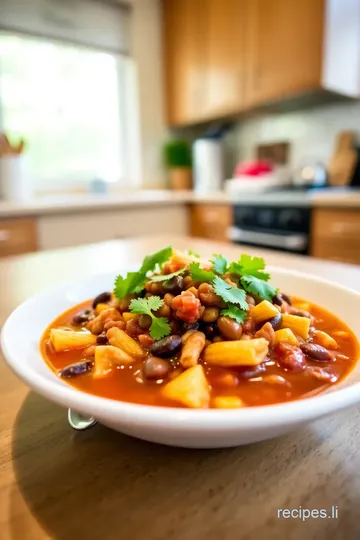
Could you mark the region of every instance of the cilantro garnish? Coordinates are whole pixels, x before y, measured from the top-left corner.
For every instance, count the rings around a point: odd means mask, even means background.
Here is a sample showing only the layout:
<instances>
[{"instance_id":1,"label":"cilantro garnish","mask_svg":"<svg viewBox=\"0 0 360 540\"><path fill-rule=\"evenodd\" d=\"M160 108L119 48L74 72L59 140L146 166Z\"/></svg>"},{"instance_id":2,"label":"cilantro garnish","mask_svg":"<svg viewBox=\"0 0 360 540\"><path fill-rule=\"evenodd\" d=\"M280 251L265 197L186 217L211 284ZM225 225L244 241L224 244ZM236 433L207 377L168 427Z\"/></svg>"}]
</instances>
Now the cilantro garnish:
<instances>
[{"instance_id":1,"label":"cilantro garnish","mask_svg":"<svg viewBox=\"0 0 360 540\"><path fill-rule=\"evenodd\" d=\"M214 254L211 262L213 263L213 269L219 274L224 274L226 271L228 265L228 261L226 258L219 254Z\"/></svg>"},{"instance_id":2,"label":"cilantro garnish","mask_svg":"<svg viewBox=\"0 0 360 540\"><path fill-rule=\"evenodd\" d=\"M277 290L265 281L256 277L249 275L244 275L241 279L241 283L244 289L249 293L255 294L262 299L266 300L271 301L277 292Z\"/></svg>"},{"instance_id":3,"label":"cilantro garnish","mask_svg":"<svg viewBox=\"0 0 360 540\"><path fill-rule=\"evenodd\" d=\"M247 311L239 308L234 305L230 305L228 308L221 311L221 315L226 316L227 316L234 319L240 324L244 322L247 316Z\"/></svg>"},{"instance_id":4,"label":"cilantro garnish","mask_svg":"<svg viewBox=\"0 0 360 540\"><path fill-rule=\"evenodd\" d=\"M241 276L246 275L255 277L265 281L269 281L270 275L262 271L265 269L265 262L263 258L257 257L253 257L247 254L242 254L239 260L230 264L229 271L230 272L237 274Z\"/></svg>"},{"instance_id":5,"label":"cilantro garnish","mask_svg":"<svg viewBox=\"0 0 360 540\"><path fill-rule=\"evenodd\" d=\"M248 309L248 305L246 301L246 294L245 290L234 287L216 275L213 281L214 290L225 302L239 305L241 309L246 310Z\"/></svg>"},{"instance_id":6,"label":"cilantro garnish","mask_svg":"<svg viewBox=\"0 0 360 540\"><path fill-rule=\"evenodd\" d=\"M151 311L157 311L164 303L160 297L156 296L152 296L148 298L140 298L131 300L129 309L132 313L149 315L151 317L152 321L149 331L152 338L158 340L170 334L171 332L171 328L168 319L164 317L156 317Z\"/></svg>"},{"instance_id":7,"label":"cilantro garnish","mask_svg":"<svg viewBox=\"0 0 360 540\"><path fill-rule=\"evenodd\" d=\"M200 258L200 254L197 252L191 249L188 249L187 252L188 255L191 256L198 258Z\"/></svg>"},{"instance_id":8,"label":"cilantro garnish","mask_svg":"<svg viewBox=\"0 0 360 540\"><path fill-rule=\"evenodd\" d=\"M150 279L154 282L160 282L170 280L170 279L179 275L180 275L185 272L186 268L187 267L185 267L181 269L169 274L164 274L152 276Z\"/></svg>"},{"instance_id":9,"label":"cilantro garnish","mask_svg":"<svg viewBox=\"0 0 360 540\"><path fill-rule=\"evenodd\" d=\"M122 299L129 294L134 293L139 293L144 287L147 277L148 272L154 271L157 266L161 267L170 257L172 253L172 247L169 246L151 255L146 256L138 272L129 272L126 277L118 276L115 281L114 294L118 299Z\"/></svg>"},{"instance_id":10,"label":"cilantro garnish","mask_svg":"<svg viewBox=\"0 0 360 540\"><path fill-rule=\"evenodd\" d=\"M215 276L214 272L206 270L200 267L200 263L196 262L192 262L189 266L190 274L191 278L196 282L203 282L212 281L215 277Z\"/></svg>"}]
</instances>

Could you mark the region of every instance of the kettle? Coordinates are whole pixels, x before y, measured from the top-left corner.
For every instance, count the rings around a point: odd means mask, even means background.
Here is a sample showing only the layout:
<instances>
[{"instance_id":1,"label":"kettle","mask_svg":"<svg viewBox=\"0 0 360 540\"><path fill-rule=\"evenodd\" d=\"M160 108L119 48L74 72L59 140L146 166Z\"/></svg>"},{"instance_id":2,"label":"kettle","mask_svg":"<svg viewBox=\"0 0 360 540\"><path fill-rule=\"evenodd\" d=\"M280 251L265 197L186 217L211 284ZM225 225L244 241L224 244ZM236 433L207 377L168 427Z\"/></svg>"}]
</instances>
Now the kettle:
<instances>
[{"instance_id":1,"label":"kettle","mask_svg":"<svg viewBox=\"0 0 360 540\"><path fill-rule=\"evenodd\" d=\"M320 162L303 162L295 171L292 179L294 187L299 188L317 188L324 187L327 182L327 172L326 168L324 164Z\"/></svg>"}]
</instances>

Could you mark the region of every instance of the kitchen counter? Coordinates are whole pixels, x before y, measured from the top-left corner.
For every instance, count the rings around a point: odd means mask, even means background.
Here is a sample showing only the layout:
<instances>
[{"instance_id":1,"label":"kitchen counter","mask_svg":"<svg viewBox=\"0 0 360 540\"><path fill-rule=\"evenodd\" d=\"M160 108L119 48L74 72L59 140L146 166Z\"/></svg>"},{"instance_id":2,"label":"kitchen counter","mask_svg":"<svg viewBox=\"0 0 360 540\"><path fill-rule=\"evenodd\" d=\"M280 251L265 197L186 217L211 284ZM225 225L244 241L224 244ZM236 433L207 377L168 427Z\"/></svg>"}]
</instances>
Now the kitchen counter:
<instances>
[{"instance_id":1,"label":"kitchen counter","mask_svg":"<svg viewBox=\"0 0 360 540\"><path fill-rule=\"evenodd\" d=\"M359 538L360 462L360 409L355 407L307 425L287 436L247 446L223 450L188 450L151 444L125 436L99 425L86 432L76 434L68 426L65 410L30 390L12 374L5 364L0 362L0 458L1 474L0 497L0 535L3 540L94 539L198 540L274 539L311 540L338 540ZM0 325L12 310L31 295L58 282L106 270L115 274L120 267L139 263L146 254L170 243L179 249L192 248L205 256L221 252L230 258L238 257L239 247L184 237L148 237L144 239L122 240L0 260L0 281L2 285ZM267 252L267 263L307 271L340 283L351 283L352 287L360 291L360 271L358 267L314 260L310 258ZM338 519L277 519L277 509L329 508L338 505ZM246 249L254 254L261 252Z\"/></svg>"}]
</instances>

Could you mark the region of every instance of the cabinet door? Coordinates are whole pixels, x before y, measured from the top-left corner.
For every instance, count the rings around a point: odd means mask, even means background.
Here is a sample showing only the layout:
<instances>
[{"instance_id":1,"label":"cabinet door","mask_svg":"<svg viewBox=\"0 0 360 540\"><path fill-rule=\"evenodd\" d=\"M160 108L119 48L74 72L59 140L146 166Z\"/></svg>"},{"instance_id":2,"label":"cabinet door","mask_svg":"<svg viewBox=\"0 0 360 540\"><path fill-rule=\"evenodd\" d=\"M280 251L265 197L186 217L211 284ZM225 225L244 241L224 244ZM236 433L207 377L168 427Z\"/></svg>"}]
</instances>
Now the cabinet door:
<instances>
[{"instance_id":1,"label":"cabinet door","mask_svg":"<svg viewBox=\"0 0 360 540\"><path fill-rule=\"evenodd\" d=\"M280 99L284 97L309 90L314 90L320 86L324 14L324 0L301 0L297 1L283 0L250 0L249 5L249 39L247 101L250 106L263 102Z\"/></svg>"},{"instance_id":2,"label":"cabinet door","mask_svg":"<svg viewBox=\"0 0 360 540\"><path fill-rule=\"evenodd\" d=\"M227 231L231 224L232 220L232 211L230 205L193 204L190 208L190 232L191 236L211 239L213 240L227 242L228 238Z\"/></svg>"},{"instance_id":3,"label":"cabinet door","mask_svg":"<svg viewBox=\"0 0 360 540\"><path fill-rule=\"evenodd\" d=\"M164 40L163 44L164 54L165 85L167 104L167 120L170 125L179 125L197 122L202 120L204 116L205 104L204 96L205 86L206 57L205 53L206 39L206 16L207 0L163 0L163 32Z\"/></svg>"},{"instance_id":4,"label":"cabinet door","mask_svg":"<svg viewBox=\"0 0 360 540\"><path fill-rule=\"evenodd\" d=\"M243 105L245 74L245 21L247 0L207 0L207 10L206 14L207 24L206 46L207 50L207 70L206 81L207 89L206 96L207 108L206 113L210 119L240 111Z\"/></svg>"}]
</instances>

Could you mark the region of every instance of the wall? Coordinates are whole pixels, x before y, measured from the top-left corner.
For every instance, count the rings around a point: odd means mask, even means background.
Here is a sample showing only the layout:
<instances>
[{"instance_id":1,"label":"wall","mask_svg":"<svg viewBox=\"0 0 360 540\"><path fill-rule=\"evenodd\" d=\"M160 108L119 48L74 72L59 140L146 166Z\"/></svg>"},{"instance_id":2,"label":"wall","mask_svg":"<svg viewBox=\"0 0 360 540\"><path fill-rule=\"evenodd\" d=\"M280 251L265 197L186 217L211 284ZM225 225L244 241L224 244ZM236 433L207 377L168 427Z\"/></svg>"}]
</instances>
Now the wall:
<instances>
[{"instance_id":1,"label":"wall","mask_svg":"<svg viewBox=\"0 0 360 540\"><path fill-rule=\"evenodd\" d=\"M342 130L354 130L360 132L360 102L347 102L339 104L325 105L290 113L268 114L239 121L234 129L227 136L225 142L227 154L227 165L232 169L237 160L250 159L255 156L255 144L287 140L291 142L290 159L290 166L297 167L302 159L316 159L326 163L332 153L337 133Z\"/></svg>"}]
</instances>

